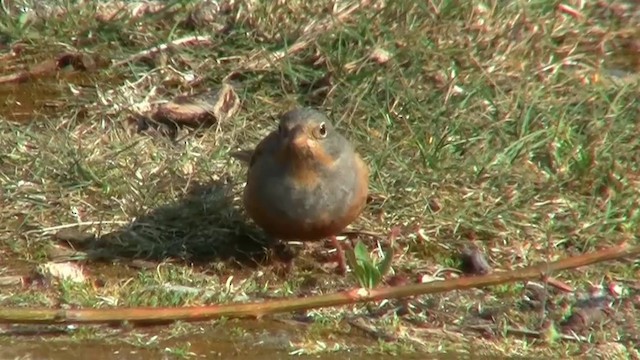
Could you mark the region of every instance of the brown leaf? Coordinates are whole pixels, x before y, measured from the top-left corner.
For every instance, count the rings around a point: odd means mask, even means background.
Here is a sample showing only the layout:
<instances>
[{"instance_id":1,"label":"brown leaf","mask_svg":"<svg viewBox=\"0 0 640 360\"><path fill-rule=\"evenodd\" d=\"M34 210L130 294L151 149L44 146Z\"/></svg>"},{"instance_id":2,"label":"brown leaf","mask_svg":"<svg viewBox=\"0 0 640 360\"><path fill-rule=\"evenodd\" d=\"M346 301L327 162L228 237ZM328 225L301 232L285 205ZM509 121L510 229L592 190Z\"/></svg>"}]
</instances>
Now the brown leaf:
<instances>
[{"instance_id":1,"label":"brown leaf","mask_svg":"<svg viewBox=\"0 0 640 360\"><path fill-rule=\"evenodd\" d=\"M224 84L218 89L216 89L192 96L179 96L168 103L157 108L150 118L159 123L170 124L192 127L208 126L228 120L236 114L240 107L240 100L232 86L229 84Z\"/></svg>"}]
</instances>

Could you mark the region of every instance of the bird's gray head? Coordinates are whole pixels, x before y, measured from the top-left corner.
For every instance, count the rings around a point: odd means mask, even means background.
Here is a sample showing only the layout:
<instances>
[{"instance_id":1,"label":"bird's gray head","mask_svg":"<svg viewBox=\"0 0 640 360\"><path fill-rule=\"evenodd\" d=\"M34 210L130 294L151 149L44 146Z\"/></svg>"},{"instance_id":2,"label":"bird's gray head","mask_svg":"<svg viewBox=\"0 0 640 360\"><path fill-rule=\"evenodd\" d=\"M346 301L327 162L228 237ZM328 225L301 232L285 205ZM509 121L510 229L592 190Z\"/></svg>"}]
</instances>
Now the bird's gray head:
<instances>
[{"instance_id":1,"label":"bird's gray head","mask_svg":"<svg viewBox=\"0 0 640 360\"><path fill-rule=\"evenodd\" d=\"M351 147L347 140L336 131L328 117L320 111L310 108L299 108L287 112L280 116L280 121L278 132L281 140L287 150L297 157L308 158L310 157L322 162L336 161L344 151L350 151Z\"/></svg>"}]
</instances>

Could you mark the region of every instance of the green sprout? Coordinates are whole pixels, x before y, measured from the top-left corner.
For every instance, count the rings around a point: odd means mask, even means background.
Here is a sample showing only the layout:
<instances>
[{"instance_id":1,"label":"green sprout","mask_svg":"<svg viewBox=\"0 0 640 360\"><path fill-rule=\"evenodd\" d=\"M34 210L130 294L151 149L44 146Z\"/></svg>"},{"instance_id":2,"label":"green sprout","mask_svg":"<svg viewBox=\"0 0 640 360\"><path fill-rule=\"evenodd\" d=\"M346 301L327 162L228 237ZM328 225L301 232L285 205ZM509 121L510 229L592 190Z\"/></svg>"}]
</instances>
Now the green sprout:
<instances>
[{"instance_id":1,"label":"green sprout","mask_svg":"<svg viewBox=\"0 0 640 360\"><path fill-rule=\"evenodd\" d=\"M346 259L349 265L353 269L353 273L362 287L369 289L376 287L381 282L383 278L391 269L391 262L393 258L393 247L389 247L389 249L383 252L384 256L380 259L371 257L367 248L361 241L358 241L354 248L346 250L345 253Z\"/></svg>"}]
</instances>

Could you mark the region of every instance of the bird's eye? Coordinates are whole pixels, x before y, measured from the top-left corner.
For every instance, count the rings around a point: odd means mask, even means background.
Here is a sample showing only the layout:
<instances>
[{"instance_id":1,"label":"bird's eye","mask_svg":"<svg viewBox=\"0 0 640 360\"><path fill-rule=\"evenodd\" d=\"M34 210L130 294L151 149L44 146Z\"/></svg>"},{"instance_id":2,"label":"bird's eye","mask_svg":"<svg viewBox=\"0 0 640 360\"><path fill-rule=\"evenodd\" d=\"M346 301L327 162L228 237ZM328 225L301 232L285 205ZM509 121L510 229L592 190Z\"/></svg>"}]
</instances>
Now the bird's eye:
<instances>
[{"instance_id":1,"label":"bird's eye","mask_svg":"<svg viewBox=\"0 0 640 360\"><path fill-rule=\"evenodd\" d=\"M327 136L327 131L325 123L321 123L318 129L318 134L323 138Z\"/></svg>"}]
</instances>

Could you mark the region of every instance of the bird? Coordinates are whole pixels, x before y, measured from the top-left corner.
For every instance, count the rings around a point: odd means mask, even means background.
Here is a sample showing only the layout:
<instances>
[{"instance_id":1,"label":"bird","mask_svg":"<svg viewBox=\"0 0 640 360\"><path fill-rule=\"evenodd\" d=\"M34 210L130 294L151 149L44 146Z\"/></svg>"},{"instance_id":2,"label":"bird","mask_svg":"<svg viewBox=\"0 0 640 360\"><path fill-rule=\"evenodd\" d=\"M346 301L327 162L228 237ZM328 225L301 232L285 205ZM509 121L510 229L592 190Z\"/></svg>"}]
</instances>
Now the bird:
<instances>
[{"instance_id":1,"label":"bird","mask_svg":"<svg viewBox=\"0 0 640 360\"><path fill-rule=\"evenodd\" d=\"M237 153L235 157L248 162L247 179L242 197L242 201L247 214L268 236L286 241L296 240L301 242L320 241L328 238L337 251L338 272L344 274L347 269L344 252L336 237L362 213L367 203L369 183L369 168L362 158L349 141L339 133L325 113L313 108L303 107L291 109L280 116L278 128L271 132L252 150Z\"/></svg>"}]
</instances>

